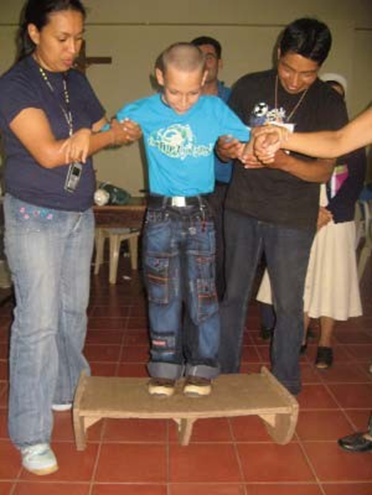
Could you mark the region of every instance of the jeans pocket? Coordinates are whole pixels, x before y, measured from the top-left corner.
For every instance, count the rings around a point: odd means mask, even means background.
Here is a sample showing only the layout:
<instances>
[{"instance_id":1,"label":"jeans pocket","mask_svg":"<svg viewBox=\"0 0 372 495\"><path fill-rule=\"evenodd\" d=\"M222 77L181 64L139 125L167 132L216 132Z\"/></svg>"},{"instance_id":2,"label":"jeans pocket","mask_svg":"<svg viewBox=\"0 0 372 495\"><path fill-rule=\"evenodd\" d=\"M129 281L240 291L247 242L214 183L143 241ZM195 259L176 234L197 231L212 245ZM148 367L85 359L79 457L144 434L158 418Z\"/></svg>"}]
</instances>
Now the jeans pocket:
<instances>
[{"instance_id":1,"label":"jeans pocket","mask_svg":"<svg viewBox=\"0 0 372 495\"><path fill-rule=\"evenodd\" d=\"M218 304L214 278L204 278L202 279L197 279L197 315L196 315L198 324L199 323L207 319L213 315L218 311Z\"/></svg>"},{"instance_id":2,"label":"jeans pocket","mask_svg":"<svg viewBox=\"0 0 372 495\"><path fill-rule=\"evenodd\" d=\"M147 255L145 258L145 275L149 301L159 304L168 304L169 300L169 267L170 261L168 257L151 256Z\"/></svg>"}]
</instances>

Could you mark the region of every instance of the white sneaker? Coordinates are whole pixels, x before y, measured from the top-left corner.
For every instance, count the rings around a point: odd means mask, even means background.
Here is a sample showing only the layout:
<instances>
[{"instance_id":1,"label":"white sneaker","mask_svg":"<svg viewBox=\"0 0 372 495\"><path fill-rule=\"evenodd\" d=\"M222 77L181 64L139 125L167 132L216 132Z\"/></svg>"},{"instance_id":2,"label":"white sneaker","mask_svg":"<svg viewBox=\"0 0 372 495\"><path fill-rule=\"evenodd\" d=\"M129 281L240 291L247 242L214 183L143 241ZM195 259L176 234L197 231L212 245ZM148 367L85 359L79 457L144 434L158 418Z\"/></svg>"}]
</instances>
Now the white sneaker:
<instances>
[{"instance_id":1,"label":"white sneaker","mask_svg":"<svg viewBox=\"0 0 372 495\"><path fill-rule=\"evenodd\" d=\"M56 412L63 412L68 411L72 409L72 403L66 403L64 404L53 404L52 406L52 410Z\"/></svg>"},{"instance_id":2,"label":"white sneaker","mask_svg":"<svg viewBox=\"0 0 372 495\"><path fill-rule=\"evenodd\" d=\"M40 476L49 474L53 473L58 470L58 466L56 458L54 454L49 445L50 444L37 444L21 449L22 462L22 466L27 470L32 473Z\"/></svg>"}]
</instances>

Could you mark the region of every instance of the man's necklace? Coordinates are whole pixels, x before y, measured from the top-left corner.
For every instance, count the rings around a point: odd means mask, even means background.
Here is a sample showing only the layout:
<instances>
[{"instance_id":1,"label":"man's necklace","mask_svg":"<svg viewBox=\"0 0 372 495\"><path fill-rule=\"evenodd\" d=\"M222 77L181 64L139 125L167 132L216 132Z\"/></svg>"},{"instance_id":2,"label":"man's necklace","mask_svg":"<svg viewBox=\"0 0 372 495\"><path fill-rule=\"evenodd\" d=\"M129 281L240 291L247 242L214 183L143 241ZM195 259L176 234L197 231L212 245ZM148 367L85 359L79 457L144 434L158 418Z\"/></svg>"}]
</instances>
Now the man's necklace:
<instances>
[{"instance_id":1,"label":"man's necklace","mask_svg":"<svg viewBox=\"0 0 372 495\"><path fill-rule=\"evenodd\" d=\"M303 92L303 93L290 113L287 117L287 122L289 122L294 115L296 111L297 111L304 99L308 91L309 87ZM275 81L275 109L278 109L278 84L279 78L277 74Z\"/></svg>"}]
</instances>

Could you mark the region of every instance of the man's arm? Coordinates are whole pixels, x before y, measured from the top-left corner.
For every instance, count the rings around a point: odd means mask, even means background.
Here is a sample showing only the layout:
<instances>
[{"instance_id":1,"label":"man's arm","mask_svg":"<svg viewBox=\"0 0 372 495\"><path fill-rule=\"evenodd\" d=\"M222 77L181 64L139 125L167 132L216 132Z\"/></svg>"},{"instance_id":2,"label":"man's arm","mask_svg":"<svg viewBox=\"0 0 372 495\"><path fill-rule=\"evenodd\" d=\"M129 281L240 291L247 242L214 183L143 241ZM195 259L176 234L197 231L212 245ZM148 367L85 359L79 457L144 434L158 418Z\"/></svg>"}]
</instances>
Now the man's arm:
<instances>
[{"instance_id":1,"label":"man's arm","mask_svg":"<svg viewBox=\"0 0 372 495\"><path fill-rule=\"evenodd\" d=\"M300 179L308 182L323 183L328 181L332 174L335 163L335 160L331 159L318 159L310 161L306 161L288 154L281 150L279 150L275 155L272 163L266 165L267 167L282 170Z\"/></svg>"}]
</instances>

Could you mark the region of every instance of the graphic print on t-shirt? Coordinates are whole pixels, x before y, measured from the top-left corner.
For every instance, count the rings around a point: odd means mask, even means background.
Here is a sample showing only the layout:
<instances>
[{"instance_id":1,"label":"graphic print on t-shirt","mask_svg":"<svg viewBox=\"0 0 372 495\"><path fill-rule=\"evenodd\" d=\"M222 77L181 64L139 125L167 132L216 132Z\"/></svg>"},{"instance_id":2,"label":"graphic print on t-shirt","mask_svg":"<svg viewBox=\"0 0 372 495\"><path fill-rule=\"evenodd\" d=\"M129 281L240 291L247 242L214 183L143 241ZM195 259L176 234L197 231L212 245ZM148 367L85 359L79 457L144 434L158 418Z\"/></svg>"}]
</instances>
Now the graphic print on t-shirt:
<instances>
[{"instance_id":1,"label":"graphic print on t-shirt","mask_svg":"<svg viewBox=\"0 0 372 495\"><path fill-rule=\"evenodd\" d=\"M212 155L214 143L210 143L206 145L198 145L195 134L194 134L190 125L174 124L168 127L154 131L150 135L148 139L148 146L157 148L162 153L171 158L183 160L190 156L195 158Z\"/></svg>"},{"instance_id":2,"label":"graphic print on t-shirt","mask_svg":"<svg viewBox=\"0 0 372 495\"><path fill-rule=\"evenodd\" d=\"M251 113L249 121L249 126L253 127L266 125L274 123L279 124L284 124L286 121L286 112L284 108L274 108L270 109L268 104L264 102L258 102L254 107Z\"/></svg>"}]
</instances>

